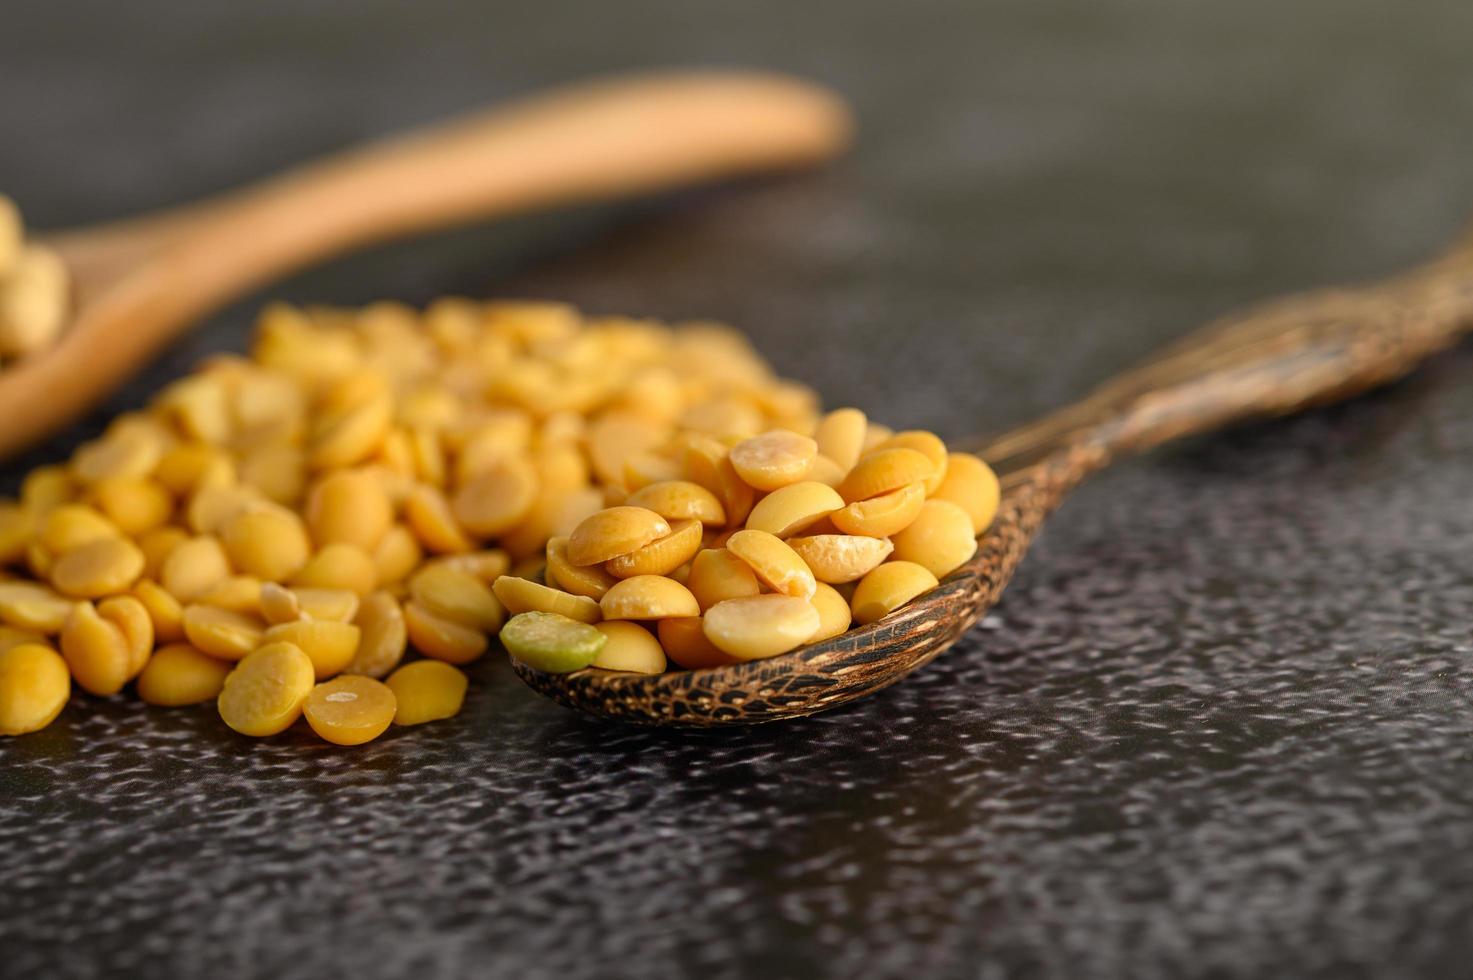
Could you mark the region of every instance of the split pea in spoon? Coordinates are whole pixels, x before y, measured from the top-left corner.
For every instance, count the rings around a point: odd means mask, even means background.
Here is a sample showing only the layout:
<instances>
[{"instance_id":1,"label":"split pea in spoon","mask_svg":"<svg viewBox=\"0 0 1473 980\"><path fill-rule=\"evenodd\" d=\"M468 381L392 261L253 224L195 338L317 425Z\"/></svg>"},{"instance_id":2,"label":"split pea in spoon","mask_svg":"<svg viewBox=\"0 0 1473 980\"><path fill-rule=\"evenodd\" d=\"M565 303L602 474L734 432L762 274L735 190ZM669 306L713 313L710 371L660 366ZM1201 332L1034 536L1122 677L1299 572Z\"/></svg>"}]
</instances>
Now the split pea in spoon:
<instances>
[{"instance_id":1,"label":"split pea in spoon","mask_svg":"<svg viewBox=\"0 0 1473 980\"><path fill-rule=\"evenodd\" d=\"M1283 415L1350 396L1403 376L1427 356L1454 343L1473 323L1473 245L1465 241L1434 262L1380 283L1291 296L1218 321L1101 386L1079 402L997 438L980 442L976 450L1000 473L1004 493L995 521L982 537L976 556L933 590L875 623L781 656L734 665L650 675L584 670L566 674L543 673L513 658L514 669L530 687L564 705L607 718L652 725L694 727L749 724L813 714L870 695L930 661L961 637L997 600L1045 519L1083 479L1117 458L1253 417Z\"/></svg>"}]
</instances>

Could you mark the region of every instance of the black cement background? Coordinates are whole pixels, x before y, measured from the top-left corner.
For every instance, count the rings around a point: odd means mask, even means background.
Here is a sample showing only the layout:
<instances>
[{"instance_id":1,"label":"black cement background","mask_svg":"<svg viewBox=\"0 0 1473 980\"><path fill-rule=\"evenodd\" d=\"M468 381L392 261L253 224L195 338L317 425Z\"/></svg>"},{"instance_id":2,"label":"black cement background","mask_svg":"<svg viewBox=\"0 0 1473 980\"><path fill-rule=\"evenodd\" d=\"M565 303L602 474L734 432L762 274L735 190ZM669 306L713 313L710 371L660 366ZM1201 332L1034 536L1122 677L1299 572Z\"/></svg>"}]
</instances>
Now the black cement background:
<instances>
[{"instance_id":1,"label":"black cement background","mask_svg":"<svg viewBox=\"0 0 1473 980\"><path fill-rule=\"evenodd\" d=\"M0 975L7 977L873 976L1466 977L1473 954L1473 507L1473 351L1462 349L1391 389L1351 404L1166 450L1096 479L1053 521L995 615L941 662L867 703L807 721L746 731L682 735L606 727L532 698L501 662L482 663L462 717L344 752L297 733L264 744L232 738L209 713L78 699L47 733L0 744ZM291 279L214 318L108 406L126 408L207 352L243 348L252 312L267 297L352 303L443 294L558 296L598 311L721 318L744 326L783 371L890 421L957 436L1018 422L1057 404L1216 313L1283 290L1370 275L1416 259L1454 234L1473 207L1473 5L1427 0L1053 0L684 4L208 2L8 3L0 6L0 182L41 226L122 215L215 190L361 138L600 70L667 64L756 65L797 71L837 85L857 103L863 139L854 157L828 173L501 223L366 253ZM55 459L106 416L101 414L28 460Z\"/></svg>"}]
</instances>

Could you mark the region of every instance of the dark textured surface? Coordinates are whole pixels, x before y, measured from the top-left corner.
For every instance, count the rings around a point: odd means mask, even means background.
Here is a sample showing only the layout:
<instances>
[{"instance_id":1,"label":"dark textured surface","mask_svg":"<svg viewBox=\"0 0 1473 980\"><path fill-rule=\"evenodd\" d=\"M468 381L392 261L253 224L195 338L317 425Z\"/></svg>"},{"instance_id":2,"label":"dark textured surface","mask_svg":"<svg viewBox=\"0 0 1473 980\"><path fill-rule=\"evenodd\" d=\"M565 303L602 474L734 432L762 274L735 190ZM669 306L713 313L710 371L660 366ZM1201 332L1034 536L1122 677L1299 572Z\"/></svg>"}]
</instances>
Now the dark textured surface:
<instances>
[{"instance_id":1,"label":"dark textured surface","mask_svg":"<svg viewBox=\"0 0 1473 980\"><path fill-rule=\"evenodd\" d=\"M297 733L265 743L231 738L209 714L79 698L45 734L0 743L0 976L719 976L1465 976L1473 953L1473 507L1473 350L1463 348L1389 391L1349 405L1172 449L1097 478L1053 520L998 609L959 649L862 706L747 732L663 733L606 726L535 699L499 661L480 664L465 714L346 752ZM348 140L594 70L674 61L761 64L806 72L842 87L858 103L865 143L839 171L666 202L517 221L360 256L278 286L272 295L347 302L454 292L558 295L600 310L723 317L747 327L784 371L894 421L961 435L1026 419L1225 308L1281 290L1377 272L1416 258L1454 232L1470 207L1473 7L1458 0L934 2L552 5L151 3L18 5L0 30L0 182L42 224L115 215L218 188ZM241 347L257 298L218 318L113 405L129 405L205 351Z\"/></svg>"}]
</instances>

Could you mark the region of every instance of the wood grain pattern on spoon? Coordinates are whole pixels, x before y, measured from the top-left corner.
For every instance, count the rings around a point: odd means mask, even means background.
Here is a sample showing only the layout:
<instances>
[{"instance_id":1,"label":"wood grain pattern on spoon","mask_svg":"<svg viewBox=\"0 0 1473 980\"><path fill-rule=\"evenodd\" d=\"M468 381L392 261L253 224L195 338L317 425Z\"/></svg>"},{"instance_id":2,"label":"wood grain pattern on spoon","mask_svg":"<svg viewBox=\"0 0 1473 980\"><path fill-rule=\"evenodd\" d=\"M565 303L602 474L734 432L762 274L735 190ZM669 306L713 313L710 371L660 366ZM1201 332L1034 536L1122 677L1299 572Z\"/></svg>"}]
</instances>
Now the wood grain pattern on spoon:
<instances>
[{"instance_id":1,"label":"wood grain pattern on spoon","mask_svg":"<svg viewBox=\"0 0 1473 980\"><path fill-rule=\"evenodd\" d=\"M625 674L588 670L567 674L541 673L514 659L514 670L535 690L567 706L607 718L652 725L692 727L750 724L812 714L868 696L923 666L960 638L998 599L1042 524L1077 484L1115 458L1253 417L1281 415L1349 396L1402 376L1427 356L1449 346L1473 326L1473 248L1465 242L1435 262L1400 277L1366 287L1325 290L1280 300L1212 324L1101 387L1074 405L1000 437L971 446L998 469L1004 489L1001 505L974 558L933 590L876 623L785 655L736 665L652 675Z\"/></svg>"},{"instance_id":2,"label":"wood grain pattern on spoon","mask_svg":"<svg viewBox=\"0 0 1473 980\"><path fill-rule=\"evenodd\" d=\"M372 242L542 206L612 198L738 175L798 167L831 158L847 144L851 130L848 110L833 93L812 84L777 75L739 72L672 72L620 78L572 87L334 156L216 199L122 222L54 234L43 240L62 254L77 286L73 319L57 345L0 370L0 454L12 454L81 414L121 383L155 352L204 314L271 279L320 259Z\"/></svg>"}]
</instances>

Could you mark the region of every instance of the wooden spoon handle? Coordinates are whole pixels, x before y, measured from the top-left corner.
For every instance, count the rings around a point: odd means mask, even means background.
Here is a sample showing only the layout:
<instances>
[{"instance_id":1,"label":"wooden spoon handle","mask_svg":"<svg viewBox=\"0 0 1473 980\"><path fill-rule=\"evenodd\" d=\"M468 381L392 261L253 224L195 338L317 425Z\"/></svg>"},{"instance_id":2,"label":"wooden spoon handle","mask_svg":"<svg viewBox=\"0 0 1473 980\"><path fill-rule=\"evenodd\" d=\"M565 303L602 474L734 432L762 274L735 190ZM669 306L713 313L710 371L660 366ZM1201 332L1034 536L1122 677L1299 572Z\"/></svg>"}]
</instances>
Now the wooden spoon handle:
<instances>
[{"instance_id":1,"label":"wooden spoon handle","mask_svg":"<svg viewBox=\"0 0 1473 980\"><path fill-rule=\"evenodd\" d=\"M990 442L980 451L1009 471L1022 471L1028 463L1058 456L1063 449L1092 468L1119 454L1141 451L1178 437L1204 432L1246 418L1286 414L1346 397L1403 376L1429 355L1449 346L1473 326L1473 247L1464 244L1432 264L1399 277L1364 287L1323 290L1289 297L1224 318L1187 337L1141 365L1105 383L1080 402Z\"/></svg>"},{"instance_id":2,"label":"wooden spoon handle","mask_svg":"<svg viewBox=\"0 0 1473 980\"><path fill-rule=\"evenodd\" d=\"M759 73L676 72L625 77L571 87L330 157L215 201L152 222L181 247L193 247L201 236L229 245L230 254L214 264L202 258L198 265L234 288L360 244L542 206L616 197L737 174L793 167L832 157L849 139L849 117L842 103L830 92L795 79Z\"/></svg>"}]
</instances>

